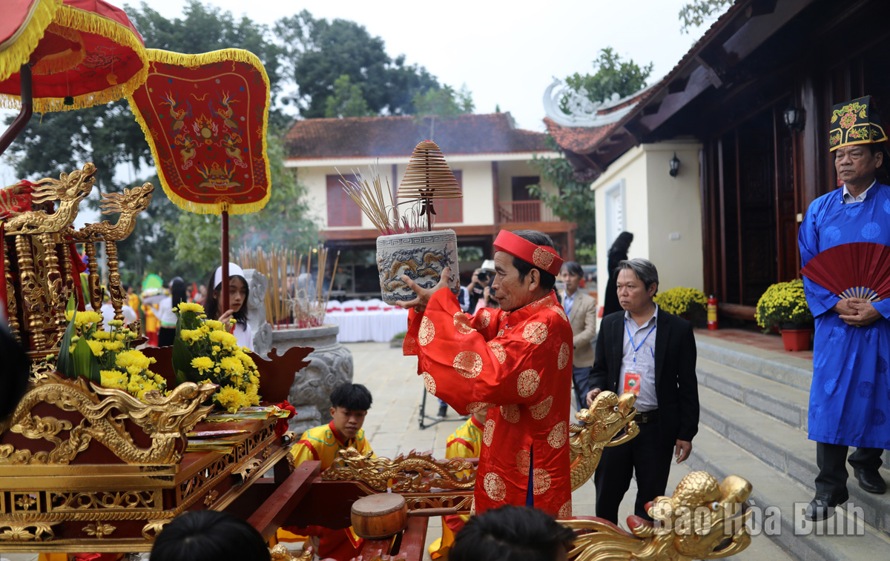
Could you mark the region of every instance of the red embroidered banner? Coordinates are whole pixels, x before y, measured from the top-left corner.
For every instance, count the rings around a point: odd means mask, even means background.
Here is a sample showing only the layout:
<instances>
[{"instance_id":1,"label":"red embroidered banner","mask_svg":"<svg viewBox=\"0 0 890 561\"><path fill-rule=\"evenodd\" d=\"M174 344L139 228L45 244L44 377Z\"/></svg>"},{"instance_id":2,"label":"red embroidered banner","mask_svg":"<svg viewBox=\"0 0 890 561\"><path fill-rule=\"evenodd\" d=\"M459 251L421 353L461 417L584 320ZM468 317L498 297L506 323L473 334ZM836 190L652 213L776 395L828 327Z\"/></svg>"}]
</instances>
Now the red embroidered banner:
<instances>
[{"instance_id":1,"label":"red embroidered banner","mask_svg":"<svg viewBox=\"0 0 890 561\"><path fill-rule=\"evenodd\" d=\"M147 81L130 96L130 105L150 144L162 186L170 199L184 210L205 214L239 214L257 211L265 207L271 192L269 164L266 152L266 139L270 93L269 81L260 59L248 51L229 49L194 55L148 49L149 69Z\"/></svg>"}]
</instances>

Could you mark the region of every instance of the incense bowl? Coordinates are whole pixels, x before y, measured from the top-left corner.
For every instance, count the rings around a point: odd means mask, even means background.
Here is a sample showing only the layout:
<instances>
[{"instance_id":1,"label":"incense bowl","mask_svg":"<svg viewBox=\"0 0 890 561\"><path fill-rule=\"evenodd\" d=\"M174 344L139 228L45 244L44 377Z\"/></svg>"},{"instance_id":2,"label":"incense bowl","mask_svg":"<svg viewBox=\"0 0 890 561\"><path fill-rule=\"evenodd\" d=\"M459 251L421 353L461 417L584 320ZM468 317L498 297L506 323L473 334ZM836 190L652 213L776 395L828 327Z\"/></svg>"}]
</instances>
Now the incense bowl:
<instances>
[{"instance_id":1,"label":"incense bowl","mask_svg":"<svg viewBox=\"0 0 890 561\"><path fill-rule=\"evenodd\" d=\"M448 286L456 295L459 291L459 268L456 233L452 230L438 230L379 236L377 240L377 261L383 302L391 304L413 300L417 294L400 278L405 275L424 288L432 288L439 282L444 267L450 267Z\"/></svg>"}]
</instances>

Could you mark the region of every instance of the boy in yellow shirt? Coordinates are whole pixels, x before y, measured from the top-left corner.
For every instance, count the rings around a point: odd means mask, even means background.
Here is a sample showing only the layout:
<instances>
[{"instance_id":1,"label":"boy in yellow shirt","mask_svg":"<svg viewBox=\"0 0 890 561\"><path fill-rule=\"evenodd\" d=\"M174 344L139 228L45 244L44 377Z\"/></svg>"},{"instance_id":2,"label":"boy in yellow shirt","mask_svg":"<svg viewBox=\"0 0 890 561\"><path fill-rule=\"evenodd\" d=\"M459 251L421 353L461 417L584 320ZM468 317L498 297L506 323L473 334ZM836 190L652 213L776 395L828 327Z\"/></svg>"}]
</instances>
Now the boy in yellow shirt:
<instances>
[{"instance_id":1,"label":"boy in yellow shirt","mask_svg":"<svg viewBox=\"0 0 890 561\"><path fill-rule=\"evenodd\" d=\"M371 392L362 384L345 383L334 389L330 396L332 421L327 424L308 429L292 447L290 451L292 463L295 467L308 460L320 461L322 471L328 469L339 456L339 451L352 447L362 454L373 453L371 446L366 438L362 427L372 402ZM318 536L317 555L321 558L331 558L346 561L359 554L362 542L350 528L335 530L319 527L291 528L283 531L305 533ZM279 531L279 540L288 540L288 536Z\"/></svg>"}]
</instances>

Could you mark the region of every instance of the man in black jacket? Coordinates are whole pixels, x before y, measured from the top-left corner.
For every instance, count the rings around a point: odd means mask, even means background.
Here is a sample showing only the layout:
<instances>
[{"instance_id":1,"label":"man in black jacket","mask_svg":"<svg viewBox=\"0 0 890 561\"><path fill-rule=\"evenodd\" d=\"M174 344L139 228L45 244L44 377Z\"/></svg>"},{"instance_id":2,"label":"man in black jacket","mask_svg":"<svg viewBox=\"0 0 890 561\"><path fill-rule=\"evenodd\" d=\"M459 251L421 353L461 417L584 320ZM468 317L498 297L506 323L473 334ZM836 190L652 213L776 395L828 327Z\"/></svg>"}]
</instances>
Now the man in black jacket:
<instances>
[{"instance_id":1,"label":"man in black jacket","mask_svg":"<svg viewBox=\"0 0 890 561\"><path fill-rule=\"evenodd\" d=\"M672 456L679 463L687 459L692 449L692 439L698 431L699 407L696 373L696 347L691 323L658 309L653 299L658 289L658 275L655 266L644 258L621 261L618 267L617 295L624 312L616 312L605 317L600 327L587 401L590 405L600 391L608 390L621 394L628 392L636 394L637 422L640 427L640 434L628 443L604 449L595 477L597 493L596 516L617 523L619 506L634 474L637 482L635 515L651 520L645 508L646 503L665 493Z\"/></svg>"}]
</instances>

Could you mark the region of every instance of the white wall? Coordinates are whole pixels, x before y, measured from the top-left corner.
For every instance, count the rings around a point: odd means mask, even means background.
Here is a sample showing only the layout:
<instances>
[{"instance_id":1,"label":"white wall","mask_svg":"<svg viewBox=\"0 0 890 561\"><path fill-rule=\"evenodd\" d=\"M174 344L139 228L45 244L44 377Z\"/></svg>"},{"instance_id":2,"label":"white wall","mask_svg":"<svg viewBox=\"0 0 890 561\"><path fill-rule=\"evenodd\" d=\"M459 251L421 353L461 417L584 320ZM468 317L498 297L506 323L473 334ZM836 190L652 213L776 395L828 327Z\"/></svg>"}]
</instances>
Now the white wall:
<instances>
[{"instance_id":1,"label":"white wall","mask_svg":"<svg viewBox=\"0 0 890 561\"><path fill-rule=\"evenodd\" d=\"M460 170L462 175L463 197L463 222L459 225L491 225L495 214L494 205L492 167L492 162L480 158L468 161L454 161L448 162L453 170ZM327 205L326 176L341 173L369 173L368 165L358 165L338 164L296 168L298 181L307 188L309 209L312 216L318 218L320 227L326 229L350 229L355 227L331 228L327 226ZM511 189L511 178L517 176L538 175L537 169L522 161L498 161L498 180L500 184L500 200L508 202L512 200ZM392 163L379 165L379 172L385 175L395 190L404 175L407 163L397 165L397 181L392 179ZM361 228L374 228L363 214ZM556 191L555 185L545 184L545 189L551 193ZM439 222L440 227L449 223Z\"/></svg>"},{"instance_id":2,"label":"white wall","mask_svg":"<svg viewBox=\"0 0 890 561\"><path fill-rule=\"evenodd\" d=\"M601 301L608 277L607 253L615 235L607 234L607 211L606 194L610 189L623 184L625 196L624 230L634 233L634 240L630 247L629 256L649 259L658 267L661 291L680 285L703 289L703 263L701 209L699 186L699 157L700 145L696 143L672 142L637 146L631 149L615 162L591 185L596 201L598 286ZM669 162L675 152L681 164L677 177L669 176Z\"/></svg>"}]
</instances>

